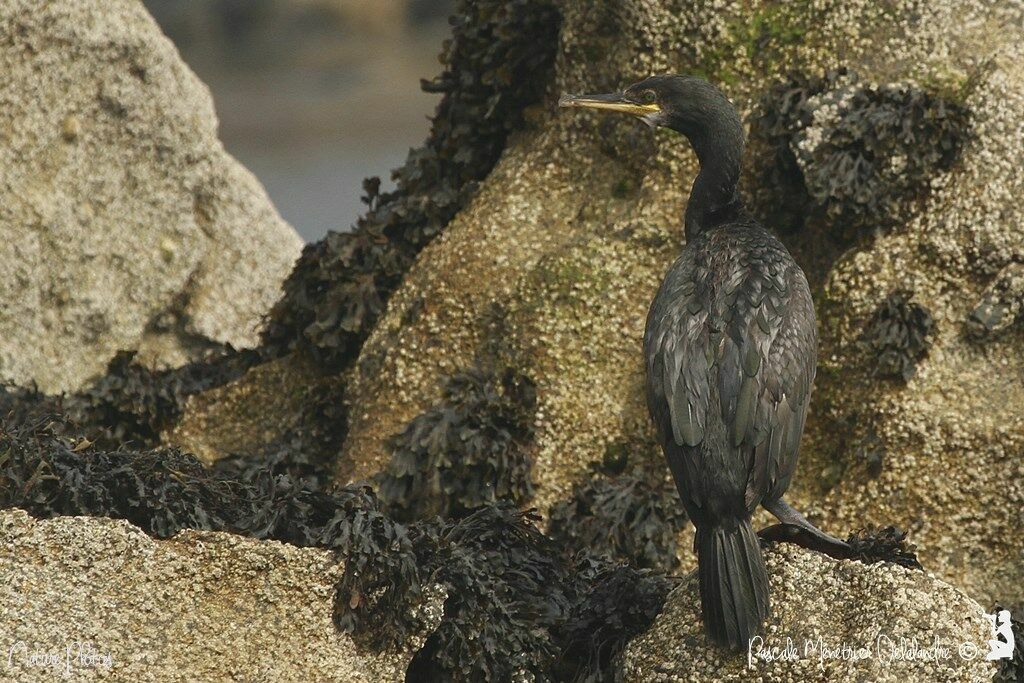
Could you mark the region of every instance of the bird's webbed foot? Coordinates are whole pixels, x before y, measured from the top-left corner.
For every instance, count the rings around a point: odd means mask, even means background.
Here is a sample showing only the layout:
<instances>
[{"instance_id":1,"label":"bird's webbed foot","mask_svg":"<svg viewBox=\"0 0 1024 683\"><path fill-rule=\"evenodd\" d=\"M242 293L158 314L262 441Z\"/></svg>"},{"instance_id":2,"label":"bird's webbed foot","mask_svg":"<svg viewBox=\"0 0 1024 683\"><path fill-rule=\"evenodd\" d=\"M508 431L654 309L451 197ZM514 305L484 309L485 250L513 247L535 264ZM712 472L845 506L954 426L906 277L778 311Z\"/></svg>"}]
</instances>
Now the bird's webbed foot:
<instances>
[{"instance_id":1,"label":"bird's webbed foot","mask_svg":"<svg viewBox=\"0 0 1024 683\"><path fill-rule=\"evenodd\" d=\"M780 523L765 528L758 531L758 536L765 540L792 543L813 551L821 553L837 559L851 559L854 555L852 548L848 543L817 530L812 531L803 526L787 523Z\"/></svg>"},{"instance_id":2,"label":"bird's webbed foot","mask_svg":"<svg viewBox=\"0 0 1024 683\"><path fill-rule=\"evenodd\" d=\"M849 543L826 533L814 526L801 514L781 499L763 504L765 508L779 519L781 523L762 529L757 535L766 540L794 543L810 550L825 554L836 559L852 559L856 553Z\"/></svg>"}]
</instances>

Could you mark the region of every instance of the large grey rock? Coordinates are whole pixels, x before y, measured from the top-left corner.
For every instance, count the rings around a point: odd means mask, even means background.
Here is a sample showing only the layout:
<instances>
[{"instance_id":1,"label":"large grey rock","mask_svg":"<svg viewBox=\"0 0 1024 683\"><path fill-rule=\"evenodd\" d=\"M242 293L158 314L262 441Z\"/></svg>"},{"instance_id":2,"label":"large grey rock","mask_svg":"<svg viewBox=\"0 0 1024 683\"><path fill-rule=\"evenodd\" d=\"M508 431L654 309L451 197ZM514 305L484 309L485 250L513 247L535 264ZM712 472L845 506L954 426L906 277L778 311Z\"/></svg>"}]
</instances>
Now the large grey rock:
<instances>
[{"instance_id":1,"label":"large grey rock","mask_svg":"<svg viewBox=\"0 0 1024 683\"><path fill-rule=\"evenodd\" d=\"M48 679L128 681L402 681L410 656L408 652L382 654L357 652L350 638L336 631L331 618L334 586L344 568L328 552L216 533L183 532L167 541L156 541L125 521L68 517L38 522L19 510L0 512L0 680L31 683ZM52 653L59 659L55 664L45 658Z\"/></svg>"},{"instance_id":2,"label":"large grey rock","mask_svg":"<svg viewBox=\"0 0 1024 683\"><path fill-rule=\"evenodd\" d=\"M261 316L270 306L302 245L297 235L277 214L257 180L225 152L217 137L217 121L208 90L185 65L138 0L8 0L0 5L0 305L0 379L37 383L46 391L72 389L100 371L118 349L140 349L142 359L155 364L179 363L211 340L243 347L255 344Z\"/></svg>"},{"instance_id":3,"label":"large grey rock","mask_svg":"<svg viewBox=\"0 0 1024 683\"><path fill-rule=\"evenodd\" d=\"M771 584L772 612L763 638L753 641L748 651L735 654L704 645L696 577L674 590L652 628L629 645L625 656L626 680L638 682L671 681L798 681L802 683L845 681L960 683L992 681L996 666L985 659L992 630L979 603L932 575L891 565L842 562L790 545L779 545L765 553Z\"/></svg>"}]
</instances>

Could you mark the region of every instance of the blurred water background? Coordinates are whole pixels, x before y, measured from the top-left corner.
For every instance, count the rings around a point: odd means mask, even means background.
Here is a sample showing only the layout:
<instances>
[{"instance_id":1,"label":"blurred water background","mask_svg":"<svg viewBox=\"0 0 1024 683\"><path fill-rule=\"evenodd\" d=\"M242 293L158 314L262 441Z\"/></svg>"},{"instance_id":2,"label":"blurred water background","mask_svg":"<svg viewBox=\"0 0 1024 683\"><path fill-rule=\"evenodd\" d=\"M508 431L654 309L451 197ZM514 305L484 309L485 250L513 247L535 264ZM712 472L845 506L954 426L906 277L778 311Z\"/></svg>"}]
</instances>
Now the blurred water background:
<instances>
[{"instance_id":1,"label":"blurred water background","mask_svg":"<svg viewBox=\"0 0 1024 683\"><path fill-rule=\"evenodd\" d=\"M146 4L191 67L211 89L221 123L221 137L227 149L260 178L281 213L307 241L316 241L329 229L347 230L361 212L361 179L378 174L390 189L390 170L401 165L409 149L424 141L438 96L422 93L419 79L435 77L441 67L436 59L447 31L452 0L145 0Z\"/></svg>"}]
</instances>

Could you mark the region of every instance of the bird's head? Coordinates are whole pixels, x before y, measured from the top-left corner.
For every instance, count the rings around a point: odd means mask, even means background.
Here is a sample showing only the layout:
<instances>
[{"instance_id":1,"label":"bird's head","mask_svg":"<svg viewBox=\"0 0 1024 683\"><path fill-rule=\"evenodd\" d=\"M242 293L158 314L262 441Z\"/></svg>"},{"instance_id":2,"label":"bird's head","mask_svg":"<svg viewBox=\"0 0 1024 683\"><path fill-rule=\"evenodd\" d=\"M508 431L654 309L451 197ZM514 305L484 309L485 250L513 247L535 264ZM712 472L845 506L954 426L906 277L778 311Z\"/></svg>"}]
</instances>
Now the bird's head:
<instances>
[{"instance_id":1,"label":"bird's head","mask_svg":"<svg viewBox=\"0 0 1024 683\"><path fill-rule=\"evenodd\" d=\"M735 109L722 92L712 84L698 77L677 75L660 75L647 78L626 88L622 92L588 95L563 95L559 101L559 106L565 108L587 108L631 114L653 127L661 126L668 127L692 138L720 128L724 124L737 127L741 124Z\"/></svg>"},{"instance_id":2,"label":"bird's head","mask_svg":"<svg viewBox=\"0 0 1024 683\"><path fill-rule=\"evenodd\" d=\"M737 193L737 189L744 146L744 135L742 122L736 109L719 89L701 78L676 75L660 75L647 78L616 93L589 95L562 95L558 106L565 108L586 108L630 114L653 127L667 127L686 136L698 158L701 170L694 182L686 212L686 232L688 239L728 215L734 215L742 203Z\"/></svg>"}]
</instances>

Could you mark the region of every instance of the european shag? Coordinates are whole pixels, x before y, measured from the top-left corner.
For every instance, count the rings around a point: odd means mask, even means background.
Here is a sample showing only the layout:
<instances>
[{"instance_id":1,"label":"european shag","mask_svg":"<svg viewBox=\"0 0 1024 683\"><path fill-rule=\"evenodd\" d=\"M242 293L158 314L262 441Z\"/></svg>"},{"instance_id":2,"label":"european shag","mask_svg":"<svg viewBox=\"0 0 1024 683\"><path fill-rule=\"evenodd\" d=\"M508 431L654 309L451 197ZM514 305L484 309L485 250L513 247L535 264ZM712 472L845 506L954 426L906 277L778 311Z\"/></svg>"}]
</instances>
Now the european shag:
<instances>
[{"instance_id":1,"label":"european shag","mask_svg":"<svg viewBox=\"0 0 1024 683\"><path fill-rule=\"evenodd\" d=\"M743 127L737 111L718 88L696 77L668 75L651 77L614 94L562 97L559 106L591 108L632 114L653 127L664 126L687 136L701 165L684 214L686 246L665 277L649 310L644 339L648 406L682 502L696 528L695 545L703 620L713 642L743 649L763 625L769 611L768 579L758 538L751 526L751 515L761 504L784 523L770 528L767 536L780 539L803 537L805 543L843 557L849 546L817 529L781 499L793 475L816 367L817 344L815 315L806 277L782 243L747 212L737 190L744 145Z\"/></svg>"}]
</instances>

